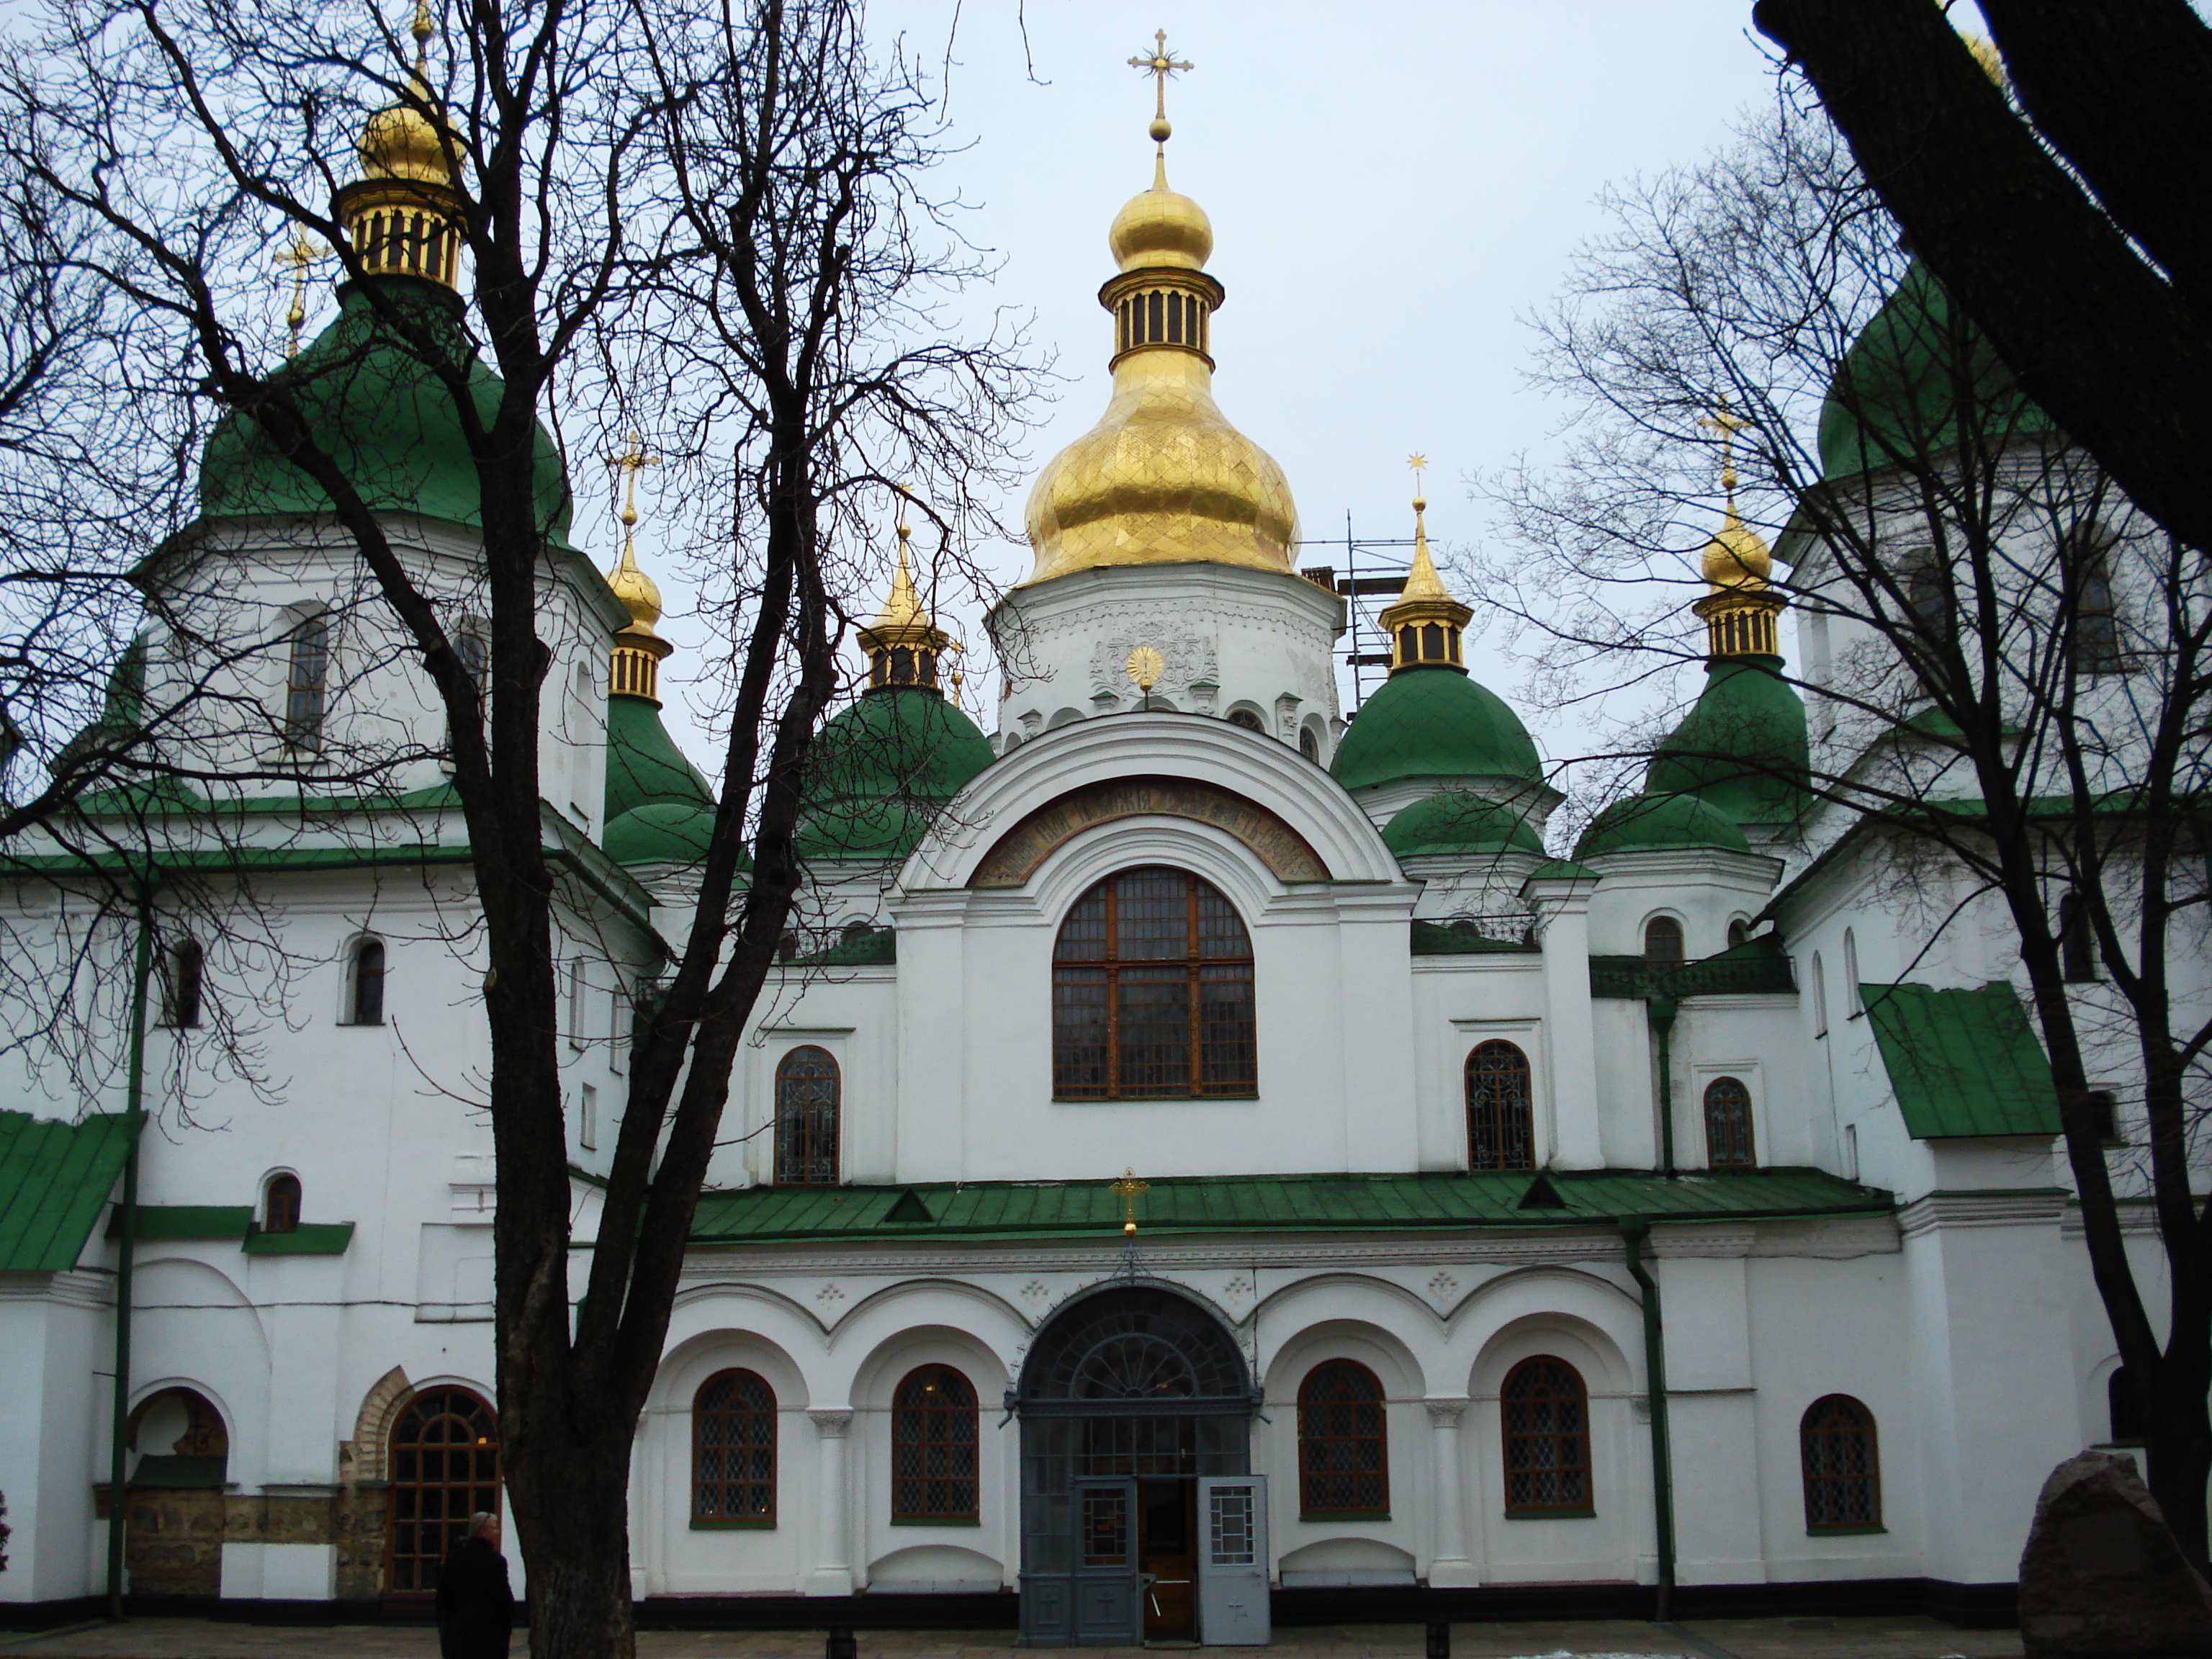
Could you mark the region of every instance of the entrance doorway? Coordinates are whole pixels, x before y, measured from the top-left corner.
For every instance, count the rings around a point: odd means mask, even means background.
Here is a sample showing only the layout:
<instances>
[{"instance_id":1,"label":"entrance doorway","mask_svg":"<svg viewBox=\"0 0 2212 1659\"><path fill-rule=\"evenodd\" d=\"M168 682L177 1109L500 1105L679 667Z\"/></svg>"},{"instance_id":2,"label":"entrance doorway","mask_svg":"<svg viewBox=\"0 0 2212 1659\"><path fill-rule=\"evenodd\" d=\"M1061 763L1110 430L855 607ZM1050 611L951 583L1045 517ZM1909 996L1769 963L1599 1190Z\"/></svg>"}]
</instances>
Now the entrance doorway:
<instances>
[{"instance_id":1,"label":"entrance doorway","mask_svg":"<svg viewBox=\"0 0 2212 1659\"><path fill-rule=\"evenodd\" d=\"M1062 1311L1040 1334L1024 1368L1017 1397L1023 1448L1022 1644L1029 1646L1107 1645L1199 1636L1199 1479L1245 1474L1249 1466L1249 1423L1255 1405L1241 1353L1220 1322L1184 1297L1164 1291L1126 1285L1090 1295Z\"/></svg>"}]
</instances>

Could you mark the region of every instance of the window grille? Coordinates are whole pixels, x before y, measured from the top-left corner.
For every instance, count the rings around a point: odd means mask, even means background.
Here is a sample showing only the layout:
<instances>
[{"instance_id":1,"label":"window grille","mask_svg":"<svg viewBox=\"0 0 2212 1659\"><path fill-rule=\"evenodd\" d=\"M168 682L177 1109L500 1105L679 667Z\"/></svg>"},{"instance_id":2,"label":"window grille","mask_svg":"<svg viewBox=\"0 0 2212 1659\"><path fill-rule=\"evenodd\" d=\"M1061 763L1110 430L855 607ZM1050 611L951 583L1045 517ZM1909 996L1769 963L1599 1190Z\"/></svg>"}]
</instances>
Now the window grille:
<instances>
[{"instance_id":1,"label":"window grille","mask_svg":"<svg viewBox=\"0 0 2212 1659\"><path fill-rule=\"evenodd\" d=\"M300 752L315 752L320 750L326 703L329 658L329 617L319 610L301 618L290 632L283 736L287 747Z\"/></svg>"},{"instance_id":2,"label":"window grille","mask_svg":"<svg viewBox=\"0 0 2212 1659\"><path fill-rule=\"evenodd\" d=\"M1644 929L1644 955L1647 962L1672 963L1685 961L1684 935L1680 922L1673 917L1662 915L1650 918Z\"/></svg>"},{"instance_id":3,"label":"window grille","mask_svg":"<svg viewBox=\"0 0 2212 1659\"><path fill-rule=\"evenodd\" d=\"M1756 1167L1751 1095L1747 1086L1735 1077L1715 1078L1704 1092L1704 1109L1709 1167L1717 1169Z\"/></svg>"},{"instance_id":4,"label":"window grille","mask_svg":"<svg viewBox=\"0 0 2212 1659\"><path fill-rule=\"evenodd\" d=\"M1587 1391L1575 1368L1553 1357L1540 1356L1520 1362L1509 1374L1501 1392L1507 1514L1531 1516L1587 1512L1592 1508Z\"/></svg>"},{"instance_id":5,"label":"window grille","mask_svg":"<svg viewBox=\"0 0 2212 1659\"><path fill-rule=\"evenodd\" d=\"M778 1065L775 1088L775 1183L781 1185L836 1184L838 1178L841 1080L836 1060L821 1047L805 1046L791 1049Z\"/></svg>"},{"instance_id":6,"label":"window grille","mask_svg":"<svg viewBox=\"0 0 2212 1659\"><path fill-rule=\"evenodd\" d=\"M1355 1361L1333 1360L1317 1366L1307 1375L1299 1390L1297 1407L1301 1515L1305 1518L1386 1518L1389 1511L1387 1433L1382 1388L1372 1372Z\"/></svg>"},{"instance_id":7,"label":"window grille","mask_svg":"<svg viewBox=\"0 0 2212 1659\"><path fill-rule=\"evenodd\" d=\"M730 1369L711 1377L699 1389L693 1403L692 1516L695 1522L743 1523L767 1527L775 1525L777 1504L777 1409L774 1392L763 1378L750 1370Z\"/></svg>"},{"instance_id":8,"label":"window grille","mask_svg":"<svg viewBox=\"0 0 2212 1659\"><path fill-rule=\"evenodd\" d=\"M262 1231L270 1234L296 1233L300 1224L303 1197L301 1183L296 1176L287 1173L271 1177L265 1188Z\"/></svg>"},{"instance_id":9,"label":"window grille","mask_svg":"<svg viewBox=\"0 0 2212 1659\"><path fill-rule=\"evenodd\" d=\"M1054 976L1054 1093L1060 1098L1146 1098L1250 1095L1256 1091L1256 1025L1252 947L1244 925L1227 899L1206 882L1177 869L1148 866L1121 872L1091 887L1070 910L1055 943Z\"/></svg>"},{"instance_id":10,"label":"window grille","mask_svg":"<svg viewBox=\"0 0 2212 1659\"><path fill-rule=\"evenodd\" d=\"M1801 1449L1808 1532L1879 1528L1881 1523L1877 1448L1874 1417L1863 1404L1849 1396L1830 1395L1814 1403L1801 1422Z\"/></svg>"},{"instance_id":11,"label":"window grille","mask_svg":"<svg viewBox=\"0 0 2212 1659\"><path fill-rule=\"evenodd\" d=\"M349 1003L349 1023L356 1024L380 1024L384 1018L384 996L386 960L386 946L378 939L364 939L356 944L353 954Z\"/></svg>"},{"instance_id":12,"label":"window grille","mask_svg":"<svg viewBox=\"0 0 2212 1659\"><path fill-rule=\"evenodd\" d=\"M490 1407L470 1390L441 1387L415 1395L393 1427L391 1446L386 1587L396 1595L427 1595L435 1590L443 1560L465 1534L471 1515L500 1511L500 1442L496 1418Z\"/></svg>"},{"instance_id":13,"label":"window grille","mask_svg":"<svg viewBox=\"0 0 2212 1659\"><path fill-rule=\"evenodd\" d=\"M1465 1068L1471 1170L1480 1171L1534 1169L1531 1071L1524 1053L1510 1042L1493 1040L1479 1044L1468 1055Z\"/></svg>"},{"instance_id":14,"label":"window grille","mask_svg":"<svg viewBox=\"0 0 2212 1659\"><path fill-rule=\"evenodd\" d=\"M978 1402L975 1391L964 1376L951 1367L939 1365L920 1368L903 1381L896 1395L892 1427L893 1517L894 1521L971 1521L978 1516Z\"/></svg>"}]
</instances>

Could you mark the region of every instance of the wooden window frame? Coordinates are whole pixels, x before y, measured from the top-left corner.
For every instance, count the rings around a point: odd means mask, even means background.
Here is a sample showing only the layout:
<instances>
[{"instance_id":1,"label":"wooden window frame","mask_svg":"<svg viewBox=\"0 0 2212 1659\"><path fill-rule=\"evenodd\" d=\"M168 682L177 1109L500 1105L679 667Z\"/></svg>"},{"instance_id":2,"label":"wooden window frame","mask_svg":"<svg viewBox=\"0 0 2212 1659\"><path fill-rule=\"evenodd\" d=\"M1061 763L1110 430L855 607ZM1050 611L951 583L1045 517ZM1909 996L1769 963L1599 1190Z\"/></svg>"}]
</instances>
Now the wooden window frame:
<instances>
[{"instance_id":1,"label":"wooden window frame","mask_svg":"<svg viewBox=\"0 0 2212 1659\"><path fill-rule=\"evenodd\" d=\"M372 936L356 939L348 948L345 994L346 1006L345 1024L361 1026L380 1026L386 1023L386 984L389 972L389 950L384 940ZM364 957L372 951L375 951L374 1010L364 1018L365 979L363 974Z\"/></svg>"},{"instance_id":2,"label":"wooden window frame","mask_svg":"<svg viewBox=\"0 0 2212 1659\"><path fill-rule=\"evenodd\" d=\"M833 1053L818 1044L799 1044L787 1050L779 1058L775 1074L772 1109L774 1113L771 1184L786 1187L836 1186L841 1178L842 1085L842 1068ZM817 1056L827 1066L831 1095L829 1102L826 1158L811 1144L793 1149L788 1140L794 1113L787 1112L786 1090L793 1065L804 1056L811 1066ZM793 1167L802 1170L817 1160L827 1165L827 1179L803 1173L787 1174Z\"/></svg>"},{"instance_id":3,"label":"wooden window frame","mask_svg":"<svg viewBox=\"0 0 2212 1659\"><path fill-rule=\"evenodd\" d=\"M1546 1354L1526 1357L1511 1367L1500 1386L1500 1424L1506 1518L1512 1519L1586 1518L1595 1514L1589 1427L1589 1389L1577 1368L1558 1356ZM1571 1380L1576 1389L1579 1422L1571 1431L1516 1429L1513 1424L1514 1392L1518 1381L1540 1366L1556 1366ZM1565 1477L1580 1476L1582 1502L1544 1504L1515 1498L1516 1474L1539 1474L1549 1471ZM1516 1471L1516 1444L1525 1442L1549 1443L1556 1452L1563 1447L1572 1452L1574 1462L1559 1461Z\"/></svg>"},{"instance_id":4,"label":"wooden window frame","mask_svg":"<svg viewBox=\"0 0 2212 1659\"><path fill-rule=\"evenodd\" d=\"M1662 913L1648 918L1643 929L1643 954L1645 961L1654 963L1680 963L1687 959L1686 932L1680 919ZM1655 954L1651 947L1655 933L1671 939L1674 948L1672 954Z\"/></svg>"},{"instance_id":5,"label":"wooden window frame","mask_svg":"<svg viewBox=\"0 0 2212 1659\"><path fill-rule=\"evenodd\" d=\"M441 1563L465 1534L469 1513L477 1512L473 1495L489 1486L490 1500L487 1512L499 1513L503 1480L503 1463L496 1412L477 1391L457 1385L441 1384L422 1389L410 1398L394 1416L387 1440L388 1507L385 1528L385 1582L387 1595L398 1597L428 1597L434 1593L435 1582L399 1587L393 1581L398 1560L397 1530L402 1525L438 1524L450 1534L433 1554L416 1550L409 1553L409 1561ZM437 1416L465 1416L454 1402L468 1401L471 1412L483 1413L492 1432L489 1437L479 1437L474 1444L489 1450L492 1469L489 1481L477 1479L472 1468L468 1481L404 1480L407 1450L420 1457L441 1452L449 1459L457 1443L416 1441L404 1448L399 1437L412 1418L433 1401L443 1401ZM397 1502L398 1488L471 1492L471 1502L458 1518L448 1513L427 1522L422 1516L401 1517ZM441 1472L451 1476L450 1461Z\"/></svg>"},{"instance_id":6,"label":"wooden window frame","mask_svg":"<svg viewBox=\"0 0 2212 1659\"><path fill-rule=\"evenodd\" d=\"M1142 1099L1249 1098L1257 1096L1256 969L1249 927L1232 902L1209 881L1176 866L1148 865L1117 871L1084 890L1055 933L1053 963L1053 1099L1069 1101ZM1124 969L1150 972L1178 969L1186 971L1188 1075L1181 1090L1125 1085L1121 1078L1121 975ZM1184 952L1182 956L1133 957L1125 962L1118 956L1121 883L1133 877L1171 874L1183 882ZM1104 1085L1097 1086L1071 1083L1066 1074L1072 1065L1058 1011L1064 975L1090 975L1103 973ZM1206 970L1243 970L1243 1025L1252 1034L1249 1071L1218 1082L1208 1082L1207 999L1204 993ZM1093 896L1103 892L1102 957L1064 957L1060 953L1078 912ZM1234 921L1243 947L1240 954L1202 955L1201 897L1212 893Z\"/></svg>"},{"instance_id":7,"label":"wooden window frame","mask_svg":"<svg viewBox=\"0 0 2212 1659\"><path fill-rule=\"evenodd\" d=\"M1525 1051L1518 1044L1504 1038L1492 1037L1476 1043L1463 1060L1462 1072L1466 1098L1468 1166L1471 1173L1534 1170L1534 1094L1532 1066ZM1487 1054L1494 1056L1498 1049L1509 1052L1516 1062L1521 1085L1521 1158L1514 1160L1512 1127L1506 1120L1510 1103L1502 1103L1495 1108L1498 1152L1495 1161L1484 1160L1480 1154L1480 1139L1477 1133L1477 1061ZM1485 1071L1484 1076L1496 1075L1495 1071Z\"/></svg>"},{"instance_id":8,"label":"wooden window frame","mask_svg":"<svg viewBox=\"0 0 2212 1659\"><path fill-rule=\"evenodd\" d=\"M1298 1388L1297 1425L1301 1521L1386 1521L1390 1519L1387 1395L1376 1374L1367 1365L1346 1357L1321 1361L1309 1370ZM1359 1449L1372 1446L1376 1500L1372 1505L1345 1506L1316 1500L1331 1495L1316 1489L1323 1483L1355 1481L1366 1476L1370 1471L1351 1467L1316 1467L1316 1462L1335 1462L1338 1459L1316 1455L1341 1447L1357 1462ZM1346 1407L1357 1414L1370 1407L1374 1414L1371 1433L1358 1426L1346 1432L1328 1432L1320 1422L1323 1410ZM1317 1389L1339 1379L1358 1377L1372 1391L1370 1400L1316 1400Z\"/></svg>"},{"instance_id":9,"label":"wooden window frame","mask_svg":"<svg viewBox=\"0 0 2212 1659\"><path fill-rule=\"evenodd\" d=\"M1745 1170L1758 1168L1753 1094L1748 1085L1733 1074L1711 1078L1700 1093L1705 1135L1708 1168ZM1733 1136L1717 1132L1716 1104L1726 1109L1740 1104L1741 1111L1742 1157L1723 1158L1723 1151L1733 1151ZM1740 1094L1740 1101L1725 1098L1717 1103L1715 1094L1729 1088Z\"/></svg>"},{"instance_id":10,"label":"wooden window frame","mask_svg":"<svg viewBox=\"0 0 2212 1659\"><path fill-rule=\"evenodd\" d=\"M1854 1396L1832 1393L1812 1402L1800 1419L1801 1478L1803 1492L1807 1534L1813 1535L1832 1535L1886 1532L1883 1523L1878 1430L1874 1413ZM1846 1438L1864 1438L1866 1468L1864 1475L1838 1475L1815 1473L1814 1460L1815 1439L1837 1440ZM1866 1486L1865 1519L1840 1521L1816 1518L1816 1492L1863 1480ZM1842 1430L1814 1424L1814 1417L1825 1408L1838 1404L1858 1414L1859 1424Z\"/></svg>"},{"instance_id":11,"label":"wooden window frame","mask_svg":"<svg viewBox=\"0 0 2212 1659\"><path fill-rule=\"evenodd\" d=\"M891 1525L980 1526L980 1398L971 1381L956 1367L943 1363L919 1366L902 1378L893 1395L891 1419ZM966 1452L966 1473L906 1474L902 1467L903 1455L911 1447L926 1455L932 1447L947 1451L950 1462L957 1462L961 1451ZM964 1485L965 1507L915 1508L908 1500L932 1486L943 1487L948 1498L957 1497ZM956 1381L967 1397L963 1407L942 1392L938 1401L908 1401L909 1390L934 1386L942 1391L945 1378ZM925 1432L919 1440L913 1437L916 1428L934 1422L946 1431L935 1438Z\"/></svg>"},{"instance_id":12,"label":"wooden window frame","mask_svg":"<svg viewBox=\"0 0 2212 1659\"><path fill-rule=\"evenodd\" d=\"M774 1387L756 1371L745 1367L726 1367L706 1377L694 1392L691 1403L692 1447L690 1478L690 1523L692 1529L771 1530L776 1527L780 1497L780 1426L778 1401ZM702 1450L732 1450L727 1425L736 1421L751 1422L764 1419L767 1424L765 1481L750 1476L702 1481L701 1473ZM766 1511L732 1516L724 1508L703 1513L700 1500L703 1487L766 1489ZM708 1391L725 1379L731 1379L733 1401L746 1379L757 1387L766 1407L748 1403L702 1407ZM702 1447L706 1423L718 1420L725 1425L721 1445L713 1448ZM738 1449L756 1451L763 1449L749 1441Z\"/></svg>"},{"instance_id":13,"label":"wooden window frame","mask_svg":"<svg viewBox=\"0 0 2212 1659\"><path fill-rule=\"evenodd\" d=\"M321 751L327 714L331 627L329 609L319 605L301 610L287 631L283 738L287 750L301 755L317 755Z\"/></svg>"},{"instance_id":14,"label":"wooden window frame","mask_svg":"<svg viewBox=\"0 0 2212 1659\"><path fill-rule=\"evenodd\" d=\"M303 1187L297 1175L287 1171L271 1176L264 1183L259 1231L267 1234L289 1234L297 1232L303 1208Z\"/></svg>"}]
</instances>

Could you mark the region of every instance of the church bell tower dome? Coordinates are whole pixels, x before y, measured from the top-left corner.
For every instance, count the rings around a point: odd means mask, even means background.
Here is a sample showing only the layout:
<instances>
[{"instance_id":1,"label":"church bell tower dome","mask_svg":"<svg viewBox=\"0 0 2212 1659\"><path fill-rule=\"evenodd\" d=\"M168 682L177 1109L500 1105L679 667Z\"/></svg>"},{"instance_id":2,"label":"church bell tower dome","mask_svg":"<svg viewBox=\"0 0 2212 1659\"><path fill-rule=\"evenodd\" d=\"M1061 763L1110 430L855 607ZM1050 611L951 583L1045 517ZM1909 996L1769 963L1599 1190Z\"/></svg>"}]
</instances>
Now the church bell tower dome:
<instances>
[{"instance_id":1,"label":"church bell tower dome","mask_svg":"<svg viewBox=\"0 0 2212 1659\"><path fill-rule=\"evenodd\" d=\"M1229 422L1213 401L1210 324L1225 291L1203 268L1214 246L1211 223L1197 202L1168 187L1164 145L1171 131L1162 109L1150 125L1158 149L1153 185L1126 204L1113 222L1109 245L1121 270L1100 289L1100 303L1115 317L1114 393L1099 423L1060 453L1039 474L1028 502L1025 527L1036 556L1030 585L1093 568L1210 562L1291 574L1297 517L1287 479L1276 462ZM1131 60L1160 78L1177 67L1162 48L1150 59Z\"/></svg>"}]
</instances>

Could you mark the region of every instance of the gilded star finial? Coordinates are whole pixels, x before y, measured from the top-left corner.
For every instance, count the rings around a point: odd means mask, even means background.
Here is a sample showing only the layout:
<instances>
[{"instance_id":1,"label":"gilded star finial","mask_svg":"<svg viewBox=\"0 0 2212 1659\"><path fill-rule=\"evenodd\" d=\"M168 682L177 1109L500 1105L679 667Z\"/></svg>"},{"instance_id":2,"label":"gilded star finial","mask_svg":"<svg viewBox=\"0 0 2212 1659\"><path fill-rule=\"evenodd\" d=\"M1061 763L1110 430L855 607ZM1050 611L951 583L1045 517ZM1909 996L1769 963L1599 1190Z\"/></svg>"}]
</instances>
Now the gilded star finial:
<instances>
[{"instance_id":1,"label":"gilded star finial","mask_svg":"<svg viewBox=\"0 0 2212 1659\"><path fill-rule=\"evenodd\" d=\"M1165 30L1158 30L1155 38L1155 49L1153 53L1133 55L1127 64L1154 76L1156 83L1156 112L1148 134L1164 149L1164 143L1171 135L1172 128L1164 113L1164 86L1172 74L1191 70L1194 66L1190 61L1175 59L1165 46Z\"/></svg>"},{"instance_id":2,"label":"gilded star finial","mask_svg":"<svg viewBox=\"0 0 2212 1659\"><path fill-rule=\"evenodd\" d=\"M636 477L642 469L661 464L659 457L649 454L642 448L641 434L635 431L628 433L625 451L604 458L609 466L621 469L625 474L624 501L619 516L625 531L622 563L624 568L635 566L634 532L639 516L635 502Z\"/></svg>"},{"instance_id":3,"label":"gilded star finial","mask_svg":"<svg viewBox=\"0 0 2212 1659\"><path fill-rule=\"evenodd\" d=\"M1750 422L1733 415L1728 398L1723 396L1717 399L1716 413L1701 418L1698 423L1708 429L1720 432L1723 449L1721 483L1727 495L1729 513L1735 513L1735 494L1739 481L1733 459L1733 442L1737 433L1748 429Z\"/></svg>"},{"instance_id":4,"label":"gilded star finial","mask_svg":"<svg viewBox=\"0 0 2212 1659\"><path fill-rule=\"evenodd\" d=\"M1128 1168L1121 1177L1109 1184L1109 1190L1122 1201L1125 1216L1123 1229L1125 1235L1133 1237L1138 1231L1136 1215L1137 1200L1149 1190L1149 1183L1136 1177L1133 1168Z\"/></svg>"},{"instance_id":5,"label":"gilded star finial","mask_svg":"<svg viewBox=\"0 0 2212 1659\"><path fill-rule=\"evenodd\" d=\"M305 288L308 266L324 258L330 250L307 237L303 229L297 231L292 242L277 256L279 264L290 266L293 272L292 295L286 319L289 337L287 350L288 360L296 356L306 316Z\"/></svg>"},{"instance_id":6,"label":"gilded star finial","mask_svg":"<svg viewBox=\"0 0 2212 1659\"><path fill-rule=\"evenodd\" d=\"M1425 509L1425 490L1423 487L1423 474L1428 464L1425 454L1417 452L1409 457L1407 464L1414 475L1415 497L1413 504L1418 514Z\"/></svg>"}]
</instances>

